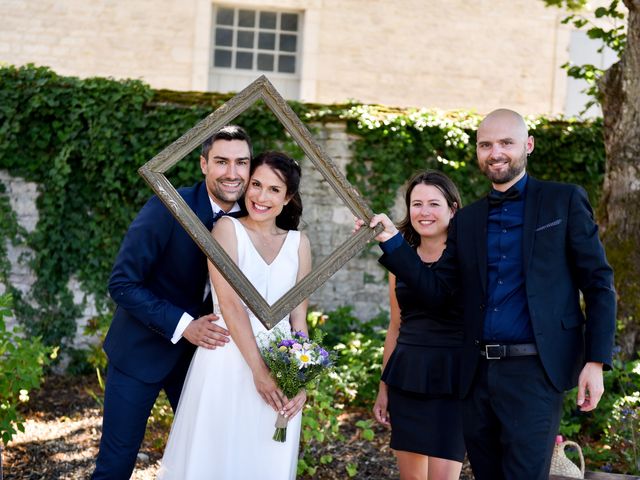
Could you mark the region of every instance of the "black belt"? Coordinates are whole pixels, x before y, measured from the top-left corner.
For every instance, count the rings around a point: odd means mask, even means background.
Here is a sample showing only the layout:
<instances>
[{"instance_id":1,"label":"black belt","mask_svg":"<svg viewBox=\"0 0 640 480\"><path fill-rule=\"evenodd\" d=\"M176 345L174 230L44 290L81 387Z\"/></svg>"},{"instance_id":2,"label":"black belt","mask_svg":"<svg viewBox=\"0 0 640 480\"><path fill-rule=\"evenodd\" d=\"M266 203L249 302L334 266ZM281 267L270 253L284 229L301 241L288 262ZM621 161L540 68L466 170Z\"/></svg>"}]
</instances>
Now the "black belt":
<instances>
[{"instance_id":1,"label":"black belt","mask_svg":"<svg viewBox=\"0 0 640 480\"><path fill-rule=\"evenodd\" d=\"M488 360L523 356L538 355L537 346L533 343L527 343L525 344L489 344L481 346L480 355Z\"/></svg>"}]
</instances>

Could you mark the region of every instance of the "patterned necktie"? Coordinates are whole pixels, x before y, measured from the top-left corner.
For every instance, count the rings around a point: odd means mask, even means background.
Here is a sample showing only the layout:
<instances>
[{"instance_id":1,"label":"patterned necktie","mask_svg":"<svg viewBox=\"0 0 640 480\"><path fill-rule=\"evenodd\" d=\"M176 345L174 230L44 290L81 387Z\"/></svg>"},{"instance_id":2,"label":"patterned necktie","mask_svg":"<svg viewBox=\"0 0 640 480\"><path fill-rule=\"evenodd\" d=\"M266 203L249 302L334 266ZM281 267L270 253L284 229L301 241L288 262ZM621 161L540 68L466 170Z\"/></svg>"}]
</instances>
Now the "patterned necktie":
<instances>
[{"instance_id":1,"label":"patterned necktie","mask_svg":"<svg viewBox=\"0 0 640 480\"><path fill-rule=\"evenodd\" d=\"M521 198L521 194L519 190L514 186L513 186L503 193L492 190L487 197L489 203L489 207L493 208L501 206L505 201L513 200L517 200Z\"/></svg>"}]
</instances>

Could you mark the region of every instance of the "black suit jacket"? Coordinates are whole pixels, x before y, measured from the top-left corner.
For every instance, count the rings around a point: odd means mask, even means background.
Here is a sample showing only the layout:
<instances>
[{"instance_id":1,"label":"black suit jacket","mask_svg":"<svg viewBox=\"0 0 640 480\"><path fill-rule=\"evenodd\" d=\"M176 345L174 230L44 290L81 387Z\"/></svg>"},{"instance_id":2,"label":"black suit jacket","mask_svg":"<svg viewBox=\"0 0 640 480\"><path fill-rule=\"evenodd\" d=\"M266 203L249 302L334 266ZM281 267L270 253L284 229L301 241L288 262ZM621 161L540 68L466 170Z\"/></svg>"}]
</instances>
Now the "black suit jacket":
<instances>
[{"instance_id":1,"label":"black suit jacket","mask_svg":"<svg viewBox=\"0 0 640 480\"><path fill-rule=\"evenodd\" d=\"M607 369L611 364L615 329L615 295L612 270L606 260L605 254L585 191L576 185L540 181L529 177L526 193L523 232L523 265L527 298L535 340L543 366L553 385L560 391L576 386L579 373L586 361L602 362ZM433 268L424 267L413 249L404 242L402 246L380 259L381 263L399 278L411 286L430 303L439 304L453 295L458 295L464 306L465 351L461 376L461 393L466 394L470 388L480 356L487 290L487 235L488 201L485 197L458 212L450 226L446 250ZM581 307L580 291L584 300L584 313Z\"/></svg>"},{"instance_id":2,"label":"black suit jacket","mask_svg":"<svg viewBox=\"0 0 640 480\"><path fill-rule=\"evenodd\" d=\"M109 291L117 307L103 347L111 364L129 375L145 382L157 382L164 378L184 355L191 355L196 348L183 338L175 345L171 343L173 333L183 313L187 312L196 318L201 314L204 289L208 275L206 256L159 199L155 195L145 205L130 226L123 241L109 280ZM208 230L213 226L213 213L204 181L178 191Z\"/></svg>"}]
</instances>

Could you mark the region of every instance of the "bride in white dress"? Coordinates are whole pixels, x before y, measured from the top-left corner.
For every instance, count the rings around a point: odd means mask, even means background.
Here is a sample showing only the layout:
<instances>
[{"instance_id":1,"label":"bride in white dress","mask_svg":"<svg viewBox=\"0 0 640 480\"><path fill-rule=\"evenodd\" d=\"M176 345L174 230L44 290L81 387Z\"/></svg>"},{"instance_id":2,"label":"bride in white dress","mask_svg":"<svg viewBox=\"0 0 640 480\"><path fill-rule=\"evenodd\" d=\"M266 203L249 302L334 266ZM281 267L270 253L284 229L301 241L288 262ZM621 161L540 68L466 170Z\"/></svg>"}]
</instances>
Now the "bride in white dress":
<instances>
[{"instance_id":1,"label":"bride in white dress","mask_svg":"<svg viewBox=\"0 0 640 480\"><path fill-rule=\"evenodd\" d=\"M231 332L230 342L223 347L212 350L198 348L189 369L158 476L162 480L236 479L277 480L294 479L296 474L302 408L306 399L304 391L288 400L276 385L261 357L257 344L267 341L274 331L307 331L306 318L307 301L301 304L269 332L244 304L210 262L209 269L214 289L214 308L219 308L222 315L218 322ZM299 194L300 168L295 161L280 153L268 151L252 160L250 181L244 199L249 216L238 219L224 217L217 222L212 234L270 305L276 301L311 270L310 241L297 229L302 208ZM289 417L286 442L282 443L272 440L277 411Z\"/></svg>"}]
</instances>

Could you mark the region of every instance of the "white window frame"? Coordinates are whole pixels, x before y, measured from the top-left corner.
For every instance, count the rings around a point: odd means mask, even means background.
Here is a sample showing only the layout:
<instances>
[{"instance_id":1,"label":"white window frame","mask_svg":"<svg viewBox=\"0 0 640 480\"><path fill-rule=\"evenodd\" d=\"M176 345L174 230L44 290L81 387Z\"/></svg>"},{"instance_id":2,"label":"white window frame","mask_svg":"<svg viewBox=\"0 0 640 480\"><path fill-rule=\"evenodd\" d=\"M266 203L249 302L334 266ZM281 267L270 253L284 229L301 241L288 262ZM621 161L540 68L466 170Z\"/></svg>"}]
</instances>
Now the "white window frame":
<instances>
[{"instance_id":1,"label":"white window frame","mask_svg":"<svg viewBox=\"0 0 640 480\"><path fill-rule=\"evenodd\" d=\"M209 89L220 91L237 91L248 85L260 75L265 74L286 99L300 99L300 83L302 67L302 35L303 13L295 10L279 9L222 4L214 4L212 9L211 32L209 63ZM295 59L295 71L290 73L277 71L280 55L292 55ZM260 17L263 12L276 14L276 24L274 30L260 27ZM283 30L281 25L283 14L297 15L297 30ZM261 54L273 55L274 63L273 70L258 69L258 56ZM275 34L274 49L259 48L259 38L261 33ZM281 50L280 41L283 35L295 35L296 40L295 51ZM218 12L222 9L233 11L233 25L217 24ZM219 28L231 30L231 44L218 45L215 40ZM236 64L239 53L252 53L252 68L237 68ZM215 66L216 50L230 52L230 66ZM254 13L254 26L239 26L240 11L250 11ZM238 46L239 35L244 32L253 32L253 47Z\"/></svg>"}]
</instances>

